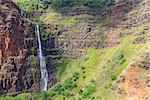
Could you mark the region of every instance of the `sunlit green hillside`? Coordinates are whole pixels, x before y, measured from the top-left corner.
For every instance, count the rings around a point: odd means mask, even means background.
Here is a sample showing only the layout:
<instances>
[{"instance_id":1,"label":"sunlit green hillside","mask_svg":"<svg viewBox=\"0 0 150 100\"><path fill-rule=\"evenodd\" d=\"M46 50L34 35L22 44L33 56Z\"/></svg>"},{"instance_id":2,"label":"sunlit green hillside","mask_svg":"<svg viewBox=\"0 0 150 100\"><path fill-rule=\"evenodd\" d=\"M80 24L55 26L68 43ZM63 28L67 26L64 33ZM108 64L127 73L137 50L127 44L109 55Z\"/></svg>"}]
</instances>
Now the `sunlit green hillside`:
<instances>
[{"instance_id":1,"label":"sunlit green hillside","mask_svg":"<svg viewBox=\"0 0 150 100\"><path fill-rule=\"evenodd\" d=\"M130 25L130 20L135 19L131 17L140 16L142 9L146 9L142 6L140 6L138 12L137 9L133 9L127 12L123 13L123 18L115 20L120 21L120 26L118 25L117 27L113 26L115 22L112 18L116 17L115 14L105 16L91 14L78 14L70 15L78 9L83 8L85 9L81 9L81 12L88 9L101 9L105 8L109 11L110 7L114 5L114 1L104 0L86 0L82 2L82 0L79 3L75 1L70 2L58 0L54 0L48 4L40 0L13 0L21 8L27 12L38 11L45 12L40 15L33 18L28 18L29 22L38 22L41 26L41 40L45 43L50 40L52 35L56 33L60 33L57 38L58 43L62 42L66 43L66 48L52 48L44 44L43 50L47 51L62 50L66 50L72 42L67 42L74 40L78 41L82 41L85 35L85 41L91 41L95 39L95 41L99 40L103 40L106 46L97 47L91 46L80 48L68 48L73 49L84 53L80 56L72 56L56 54L57 55L48 54L44 56L47 58L51 58L55 59L54 65L55 63L57 66L56 71L54 74L57 81L52 87L49 87L48 91L39 93L22 93L15 96L6 96L0 97L0 100L126 100L121 98L128 96L127 94L120 94L112 89L124 71L134 63L140 59L144 52L149 52L150 40L150 30L146 28L150 26L150 22L140 23L140 25L136 24L130 27L123 27L124 24L129 23ZM83 35L80 40L79 34ZM141 73L145 75L143 70ZM115 95L119 95L118 99ZM67 12L64 10L70 10ZM64 15L67 13L69 15ZM90 38L92 36L95 38Z\"/></svg>"}]
</instances>

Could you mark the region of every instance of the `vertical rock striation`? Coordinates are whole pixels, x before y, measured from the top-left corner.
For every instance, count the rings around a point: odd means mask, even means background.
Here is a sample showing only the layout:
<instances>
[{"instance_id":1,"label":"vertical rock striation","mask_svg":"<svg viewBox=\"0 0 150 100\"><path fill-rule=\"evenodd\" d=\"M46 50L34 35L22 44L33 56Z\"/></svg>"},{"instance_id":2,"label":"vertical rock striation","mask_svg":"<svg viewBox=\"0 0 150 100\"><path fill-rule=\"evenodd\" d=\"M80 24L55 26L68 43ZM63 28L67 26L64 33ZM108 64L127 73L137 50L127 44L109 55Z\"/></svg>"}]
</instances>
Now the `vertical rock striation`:
<instances>
[{"instance_id":1,"label":"vertical rock striation","mask_svg":"<svg viewBox=\"0 0 150 100\"><path fill-rule=\"evenodd\" d=\"M38 68L36 68L37 63L36 62L36 58L33 56L28 56L30 55L31 47L35 46L34 37L33 39L32 33L32 29L30 24L23 18L19 12L20 9L10 0L0 0L0 93L17 93L20 91L36 91L31 89L40 86L38 86L39 80L38 72ZM32 59L32 63L28 63L31 61Z\"/></svg>"}]
</instances>

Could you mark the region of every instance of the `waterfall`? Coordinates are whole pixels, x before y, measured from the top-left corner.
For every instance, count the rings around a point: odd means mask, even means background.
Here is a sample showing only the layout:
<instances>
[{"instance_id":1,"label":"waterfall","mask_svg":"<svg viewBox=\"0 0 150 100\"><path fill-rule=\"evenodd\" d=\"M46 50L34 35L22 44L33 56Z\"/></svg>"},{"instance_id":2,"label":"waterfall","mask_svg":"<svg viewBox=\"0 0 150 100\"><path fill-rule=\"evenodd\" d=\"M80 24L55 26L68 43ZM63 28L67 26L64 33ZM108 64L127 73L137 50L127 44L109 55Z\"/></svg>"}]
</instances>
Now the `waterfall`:
<instances>
[{"instance_id":1,"label":"waterfall","mask_svg":"<svg viewBox=\"0 0 150 100\"><path fill-rule=\"evenodd\" d=\"M20 12L22 16L24 16L24 12L21 8Z\"/></svg>"},{"instance_id":2,"label":"waterfall","mask_svg":"<svg viewBox=\"0 0 150 100\"><path fill-rule=\"evenodd\" d=\"M46 91L47 91L48 76L48 74L46 66L46 62L42 52L42 49L40 37L39 25L37 24L35 27L35 34L38 40L38 55L40 59L40 64L41 78L41 85L40 83L41 92Z\"/></svg>"},{"instance_id":3,"label":"waterfall","mask_svg":"<svg viewBox=\"0 0 150 100\"><path fill-rule=\"evenodd\" d=\"M20 9L20 14L25 17L27 16L26 12L24 10Z\"/></svg>"}]
</instances>

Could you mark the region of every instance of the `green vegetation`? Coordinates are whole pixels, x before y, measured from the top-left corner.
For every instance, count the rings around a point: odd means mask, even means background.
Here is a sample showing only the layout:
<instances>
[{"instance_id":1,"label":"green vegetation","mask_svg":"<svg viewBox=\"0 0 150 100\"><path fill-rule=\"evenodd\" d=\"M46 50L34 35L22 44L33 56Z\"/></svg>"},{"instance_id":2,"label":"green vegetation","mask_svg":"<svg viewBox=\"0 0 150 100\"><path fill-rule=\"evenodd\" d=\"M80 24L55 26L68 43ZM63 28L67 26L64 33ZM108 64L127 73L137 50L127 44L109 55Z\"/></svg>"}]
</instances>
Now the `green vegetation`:
<instances>
[{"instance_id":1,"label":"green vegetation","mask_svg":"<svg viewBox=\"0 0 150 100\"><path fill-rule=\"evenodd\" d=\"M111 5L113 5L114 1L115 0L52 0L52 2L48 3L44 1L40 0L13 0L18 6L19 4L19 7L23 9L23 10L28 12L31 11L38 9L44 9L42 10L46 9L45 10L50 6L54 8L61 7L67 7L80 6L95 7L100 7L102 8L107 7Z\"/></svg>"},{"instance_id":2,"label":"green vegetation","mask_svg":"<svg viewBox=\"0 0 150 100\"><path fill-rule=\"evenodd\" d=\"M42 8L43 10L44 6L44 3L40 0L13 0L21 9L28 12L38 9Z\"/></svg>"},{"instance_id":3,"label":"green vegetation","mask_svg":"<svg viewBox=\"0 0 150 100\"><path fill-rule=\"evenodd\" d=\"M62 58L58 61L57 62L56 64L59 66L57 69L56 77L59 78L61 77L66 70L67 68L67 64L68 64L70 60L69 59L65 57L66 58Z\"/></svg>"},{"instance_id":4,"label":"green vegetation","mask_svg":"<svg viewBox=\"0 0 150 100\"><path fill-rule=\"evenodd\" d=\"M112 5L114 2L114 0L53 0L52 2L52 6L55 7L64 7L68 6L72 7L73 6L81 6L96 7L103 7Z\"/></svg>"},{"instance_id":5,"label":"green vegetation","mask_svg":"<svg viewBox=\"0 0 150 100\"><path fill-rule=\"evenodd\" d=\"M20 94L15 97L8 96L2 97L0 97L0 100L25 100L30 99L28 98L32 95L29 93L24 93Z\"/></svg>"},{"instance_id":6,"label":"green vegetation","mask_svg":"<svg viewBox=\"0 0 150 100\"><path fill-rule=\"evenodd\" d=\"M96 92L96 85L88 85L84 88L86 88L84 92L82 94L81 92L82 95L83 100L84 99L88 97L93 93Z\"/></svg>"},{"instance_id":7,"label":"green vegetation","mask_svg":"<svg viewBox=\"0 0 150 100\"><path fill-rule=\"evenodd\" d=\"M37 48L36 47L32 47L30 51L30 55L35 55L37 50Z\"/></svg>"},{"instance_id":8,"label":"green vegetation","mask_svg":"<svg viewBox=\"0 0 150 100\"><path fill-rule=\"evenodd\" d=\"M138 35L132 34L125 37L118 38L119 44L113 47L98 49L88 48L83 50L87 53L85 55L81 57L72 59L70 58L66 58L68 57L60 59L57 63L59 67L58 67L56 75L57 77L58 83L56 84L46 92L42 93L39 95L34 94L32 98L35 100L34 97L37 97L41 99L39 100L46 100L44 99L53 100L65 100L63 99L71 100L75 100L79 97L84 100L89 100L87 99L94 100L101 100L99 99L103 98L106 100L110 100L110 98L112 99L113 92L111 89L111 87L113 83L118 77L125 68L135 59L139 56L141 52L141 48L148 45L148 44L144 43L136 44L132 44L132 40ZM21 94L21 97L19 95L16 97L3 97L3 99L1 100L15 100L15 98L21 98L20 100L24 100L23 98L30 97L30 94ZM123 32L127 30L121 30ZM32 56L31 59L32 61Z\"/></svg>"},{"instance_id":9,"label":"green vegetation","mask_svg":"<svg viewBox=\"0 0 150 100\"><path fill-rule=\"evenodd\" d=\"M140 32L144 30L142 25L138 27L134 27L130 29L118 29L115 34L116 36L121 33L125 33L131 32L134 34L129 34L123 37L117 37L116 42L118 42L117 46L95 49L97 48L85 48L81 49L85 52L85 55L77 58L64 57L61 55L46 55L54 59L59 59L54 63L58 65L55 75L57 79L57 83L46 92L41 93L33 94L32 99L35 100L39 97L39 100L78 100L79 98L82 100L101 100L102 98L105 100L113 100L116 98L112 98L113 92L111 89L112 85L125 68L141 55L141 51L144 46L148 46L150 44L145 43L133 44L132 41L139 36L134 32ZM113 0L81 0L78 2L74 0L66 0L62 2L64 0L53 0L50 6L47 10L49 12L37 18L41 23L54 25L61 25L68 28L66 29L70 31L77 33L83 30L79 28L84 24L83 25L84 27L92 23L87 22L86 20L94 21L94 27L91 32L96 35L96 39L107 39L107 31L102 29L99 23L102 21L102 17L97 16L93 16L84 14L85 15L66 16L56 11L55 12L55 7L73 7L77 6L86 7L84 6L93 7L103 7L108 6L113 4ZM36 2L25 0L19 1L21 0L16 0L17 3L19 3L20 7L27 11L36 9L43 7L43 2L37 0ZM11 97L7 96L2 98L2 100L24 100L28 99L32 94L24 93L15 97ZM48 33L57 33L57 30L48 29L41 32L42 39L47 37ZM35 54L36 48L31 48L31 55L28 59L32 64L36 63L36 59L33 55ZM61 50L57 48L53 49L51 48L47 48L46 51L50 51ZM148 37L148 31L146 31L144 36ZM107 19L103 19L107 22ZM79 23L81 26L78 26ZM26 3L27 1L27 5L25 5Z\"/></svg>"}]
</instances>

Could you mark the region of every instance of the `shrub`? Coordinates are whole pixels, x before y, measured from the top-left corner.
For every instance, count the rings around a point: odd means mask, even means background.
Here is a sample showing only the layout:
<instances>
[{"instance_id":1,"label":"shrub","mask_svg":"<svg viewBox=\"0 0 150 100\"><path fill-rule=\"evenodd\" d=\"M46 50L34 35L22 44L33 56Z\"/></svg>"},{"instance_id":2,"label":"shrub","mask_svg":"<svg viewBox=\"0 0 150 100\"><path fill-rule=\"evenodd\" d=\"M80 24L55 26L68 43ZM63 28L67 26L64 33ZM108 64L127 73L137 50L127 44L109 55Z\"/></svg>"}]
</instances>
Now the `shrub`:
<instances>
[{"instance_id":1,"label":"shrub","mask_svg":"<svg viewBox=\"0 0 150 100\"><path fill-rule=\"evenodd\" d=\"M121 53L118 57L118 59L120 59L124 58L124 55L122 54Z\"/></svg>"},{"instance_id":2,"label":"shrub","mask_svg":"<svg viewBox=\"0 0 150 100\"><path fill-rule=\"evenodd\" d=\"M86 91L82 93L82 98L86 98L90 95L96 91L96 85L94 84L95 85L90 85L86 86Z\"/></svg>"},{"instance_id":3,"label":"shrub","mask_svg":"<svg viewBox=\"0 0 150 100\"><path fill-rule=\"evenodd\" d=\"M90 60L89 59L89 57L87 57L83 60L86 61Z\"/></svg>"},{"instance_id":4,"label":"shrub","mask_svg":"<svg viewBox=\"0 0 150 100\"><path fill-rule=\"evenodd\" d=\"M79 77L79 73L78 72L74 72L76 73L73 73L73 78L76 79Z\"/></svg>"},{"instance_id":5,"label":"shrub","mask_svg":"<svg viewBox=\"0 0 150 100\"><path fill-rule=\"evenodd\" d=\"M58 95L53 91L51 91L48 95L48 97L52 97L56 95Z\"/></svg>"},{"instance_id":6,"label":"shrub","mask_svg":"<svg viewBox=\"0 0 150 100\"><path fill-rule=\"evenodd\" d=\"M64 82L63 87L64 85L65 89L68 89L72 87L73 82L73 78L67 78Z\"/></svg>"},{"instance_id":7,"label":"shrub","mask_svg":"<svg viewBox=\"0 0 150 100\"><path fill-rule=\"evenodd\" d=\"M36 55L37 51L37 48L36 47L32 47L30 51L30 55Z\"/></svg>"},{"instance_id":8,"label":"shrub","mask_svg":"<svg viewBox=\"0 0 150 100\"><path fill-rule=\"evenodd\" d=\"M84 70L85 68L83 65L81 69Z\"/></svg>"},{"instance_id":9,"label":"shrub","mask_svg":"<svg viewBox=\"0 0 150 100\"><path fill-rule=\"evenodd\" d=\"M127 60L124 58L122 59L119 60L121 61L117 62L121 65Z\"/></svg>"},{"instance_id":10,"label":"shrub","mask_svg":"<svg viewBox=\"0 0 150 100\"><path fill-rule=\"evenodd\" d=\"M83 92L84 91L80 89L79 94L82 94Z\"/></svg>"},{"instance_id":11,"label":"shrub","mask_svg":"<svg viewBox=\"0 0 150 100\"><path fill-rule=\"evenodd\" d=\"M121 66L126 60L123 54L121 54L117 56L116 59L116 63L120 64Z\"/></svg>"},{"instance_id":12,"label":"shrub","mask_svg":"<svg viewBox=\"0 0 150 100\"><path fill-rule=\"evenodd\" d=\"M89 99L94 100L96 98L93 96Z\"/></svg>"},{"instance_id":13,"label":"shrub","mask_svg":"<svg viewBox=\"0 0 150 100\"><path fill-rule=\"evenodd\" d=\"M42 92L40 95L41 100L47 100L48 96L47 92Z\"/></svg>"},{"instance_id":14,"label":"shrub","mask_svg":"<svg viewBox=\"0 0 150 100\"><path fill-rule=\"evenodd\" d=\"M43 2L39 0L13 0L21 9L28 12L29 11L37 9L42 8L44 7ZM54 0L54 1L55 1L56 0Z\"/></svg>"},{"instance_id":15,"label":"shrub","mask_svg":"<svg viewBox=\"0 0 150 100\"><path fill-rule=\"evenodd\" d=\"M112 75L111 78L111 80L116 80L117 79L116 75Z\"/></svg>"},{"instance_id":16,"label":"shrub","mask_svg":"<svg viewBox=\"0 0 150 100\"><path fill-rule=\"evenodd\" d=\"M60 84L59 84L55 86L53 90L56 92L60 90L61 87L62 89L62 85Z\"/></svg>"},{"instance_id":17,"label":"shrub","mask_svg":"<svg viewBox=\"0 0 150 100\"><path fill-rule=\"evenodd\" d=\"M62 5L61 0L53 0L52 2L52 6L55 7L61 7Z\"/></svg>"},{"instance_id":18,"label":"shrub","mask_svg":"<svg viewBox=\"0 0 150 100\"><path fill-rule=\"evenodd\" d=\"M52 2L52 6L55 7L62 7L71 6L69 7L78 6L82 6L82 5L90 7L103 7L112 5L114 2L114 0L53 0Z\"/></svg>"},{"instance_id":19,"label":"shrub","mask_svg":"<svg viewBox=\"0 0 150 100\"><path fill-rule=\"evenodd\" d=\"M83 73L86 73L86 71L83 71Z\"/></svg>"},{"instance_id":20,"label":"shrub","mask_svg":"<svg viewBox=\"0 0 150 100\"><path fill-rule=\"evenodd\" d=\"M87 78L85 77L87 76L83 76L83 79Z\"/></svg>"}]
</instances>

